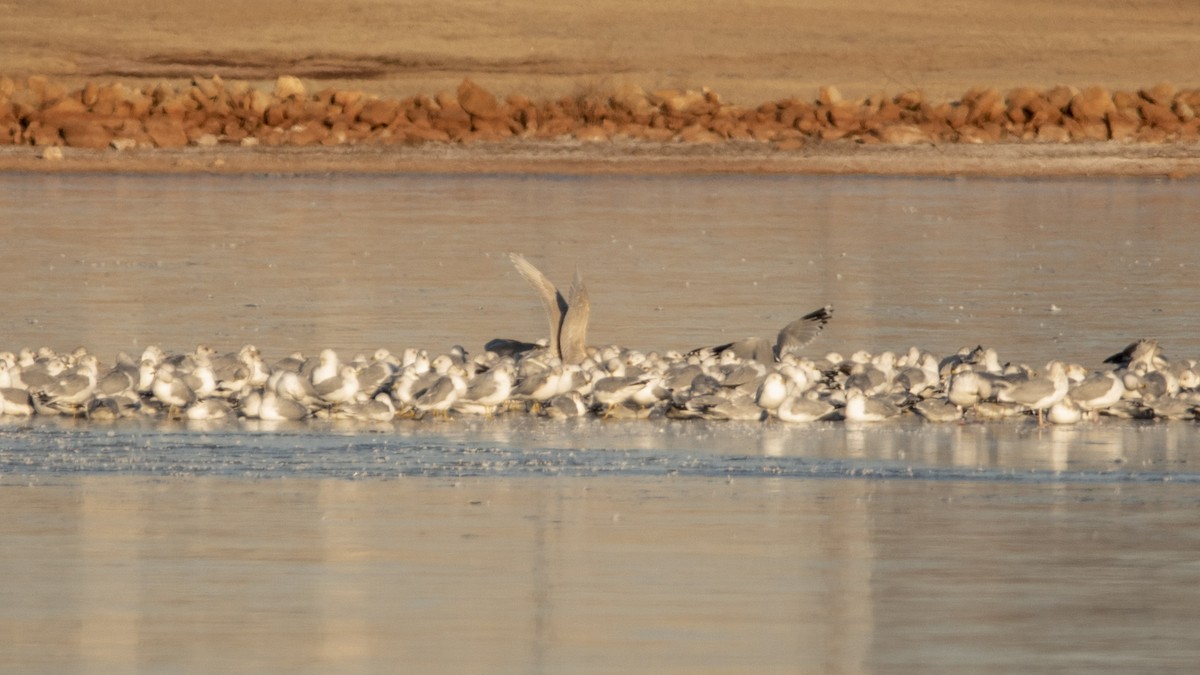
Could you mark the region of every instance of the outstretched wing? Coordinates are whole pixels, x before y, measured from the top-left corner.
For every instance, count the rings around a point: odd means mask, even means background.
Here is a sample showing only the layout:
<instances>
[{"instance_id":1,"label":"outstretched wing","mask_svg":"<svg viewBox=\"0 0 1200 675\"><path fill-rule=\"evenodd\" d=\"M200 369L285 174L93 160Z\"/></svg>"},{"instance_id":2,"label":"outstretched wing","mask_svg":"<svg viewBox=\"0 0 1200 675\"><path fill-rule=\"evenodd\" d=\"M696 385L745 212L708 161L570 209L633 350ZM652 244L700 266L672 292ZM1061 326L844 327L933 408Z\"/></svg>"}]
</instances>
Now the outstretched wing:
<instances>
[{"instance_id":1,"label":"outstretched wing","mask_svg":"<svg viewBox=\"0 0 1200 675\"><path fill-rule=\"evenodd\" d=\"M832 317L833 305L827 305L800 318L786 326L779 332L774 350L775 359L778 360L803 348L812 342Z\"/></svg>"},{"instance_id":2,"label":"outstretched wing","mask_svg":"<svg viewBox=\"0 0 1200 675\"><path fill-rule=\"evenodd\" d=\"M519 254L510 252L510 258L519 274L535 289L544 306L547 316L549 327L549 348L552 354L560 355L559 335L564 317L568 310L568 303L544 274Z\"/></svg>"},{"instance_id":3,"label":"outstretched wing","mask_svg":"<svg viewBox=\"0 0 1200 675\"><path fill-rule=\"evenodd\" d=\"M562 361L566 364L580 364L588 357L586 341L590 312L590 299L579 270L577 269L570 291L570 299L562 322L559 343Z\"/></svg>"}]
</instances>

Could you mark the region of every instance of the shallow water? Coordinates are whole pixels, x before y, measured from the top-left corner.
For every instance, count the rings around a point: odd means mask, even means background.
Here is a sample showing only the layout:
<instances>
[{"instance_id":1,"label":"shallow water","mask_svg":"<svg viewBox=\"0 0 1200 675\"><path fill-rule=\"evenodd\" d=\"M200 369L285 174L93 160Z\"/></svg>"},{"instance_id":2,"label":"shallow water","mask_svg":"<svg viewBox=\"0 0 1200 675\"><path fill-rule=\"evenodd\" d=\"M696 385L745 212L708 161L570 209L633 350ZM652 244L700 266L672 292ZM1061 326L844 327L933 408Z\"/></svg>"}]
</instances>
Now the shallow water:
<instances>
[{"instance_id":1,"label":"shallow water","mask_svg":"<svg viewBox=\"0 0 1200 675\"><path fill-rule=\"evenodd\" d=\"M1194 423L1107 422L1040 430L1026 421L971 425L738 424L497 419L377 426L79 422L41 419L0 423L0 639L0 662L23 672L166 670L391 671L398 665L455 672L675 672L1163 670L1189 668L1198 658L1200 445ZM490 337L538 338L544 329L541 307L502 254L520 250L564 286L578 264L593 296L592 341L655 349L685 348L774 331L801 314L832 301L836 317L811 351L925 347L941 354L983 342L1013 360L1071 359L1092 366L1136 337L1158 337L1171 357L1200 356L1193 301L1200 193L1195 183L1136 180L1019 181L792 177L529 178L502 176L173 177L0 175L5 287L0 299L0 348L87 346L104 357L156 343L170 350L257 344L269 358L331 346L346 356L380 347L478 350Z\"/></svg>"},{"instance_id":2,"label":"shallow water","mask_svg":"<svg viewBox=\"0 0 1200 675\"><path fill-rule=\"evenodd\" d=\"M684 349L752 335L771 337L787 322L823 304L834 303L837 317L813 351L923 347L941 354L982 343L996 348L1005 359L1042 362L1057 357L1093 364L1138 337L1159 337L1173 356L1200 356L1192 293L1200 246L1200 193L1195 183L1142 180L964 180L822 177L575 177L347 176L306 178L171 176L6 176L0 177L0 207L9 243L0 252L6 279L0 325L6 348L46 345L65 350L82 344L105 357L156 342L169 350L187 350L202 342L228 350L253 342L269 356L330 347L346 353L413 346L442 351L457 343L475 351L494 336L536 339L545 333L540 304L501 254L521 251L564 288L578 265L592 293L592 342L650 349Z\"/></svg>"},{"instance_id":3,"label":"shallow water","mask_svg":"<svg viewBox=\"0 0 1200 675\"><path fill-rule=\"evenodd\" d=\"M0 623L3 661L25 672L145 670L329 672L410 670L464 672L925 672L963 669L975 672L1187 670L1200 654L1194 638L1200 575L1200 498L1193 485L1008 483L911 480L717 479L674 477L307 480L155 479L92 475L37 487L1 486Z\"/></svg>"}]
</instances>

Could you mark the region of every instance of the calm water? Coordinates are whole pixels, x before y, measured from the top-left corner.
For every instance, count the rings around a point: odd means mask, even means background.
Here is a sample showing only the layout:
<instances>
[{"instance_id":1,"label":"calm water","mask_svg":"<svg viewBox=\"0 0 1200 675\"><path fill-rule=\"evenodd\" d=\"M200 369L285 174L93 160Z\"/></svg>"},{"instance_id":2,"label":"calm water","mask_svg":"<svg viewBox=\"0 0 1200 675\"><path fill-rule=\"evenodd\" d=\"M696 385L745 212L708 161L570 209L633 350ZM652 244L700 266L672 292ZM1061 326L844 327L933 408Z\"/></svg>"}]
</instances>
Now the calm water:
<instances>
[{"instance_id":1,"label":"calm water","mask_svg":"<svg viewBox=\"0 0 1200 675\"><path fill-rule=\"evenodd\" d=\"M1200 447L1196 425L1112 422L1040 431L1025 423L931 427L912 422L880 426L488 420L365 427L84 423L38 420L0 424L0 661L20 672L309 671L577 672L1156 671L1190 668L1200 657ZM593 295L592 341L654 349L687 348L748 335L768 336L802 313L832 301L836 319L811 350L904 349L914 344L942 353L982 342L1012 360L1072 359L1092 366L1136 337L1158 337L1172 357L1200 357L1194 297L1200 242L1200 183L1133 180L1007 181L849 178L105 177L0 175L3 232L0 348L86 346L104 357L156 343L170 350L257 344L269 358L331 346L346 356L380 347L478 350L490 337L538 338L543 328L542 308L502 254L521 251L563 285L579 266Z\"/></svg>"},{"instance_id":2,"label":"calm water","mask_svg":"<svg viewBox=\"0 0 1200 675\"><path fill-rule=\"evenodd\" d=\"M1173 356L1200 356L1193 285L1200 258L1200 184L1141 180L1018 181L800 177L558 178L416 176L303 178L2 176L0 205L7 241L0 254L6 280L0 323L5 349L40 344L68 350L82 344L103 355L156 343L170 350L192 349L199 341L231 349L251 341L270 356L330 347L346 352L413 346L442 351L457 343L476 351L492 337L538 338L544 330L540 304L502 254L521 251L564 287L578 265L592 294L592 342L650 349L688 348L751 335L772 336L782 325L830 301L838 313L815 350L905 349L914 344L942 354L984 342L1008 359L1045 361L1056 356L1093 364L1138 337L1159 337Z\"/></svg>"}]
</instances>

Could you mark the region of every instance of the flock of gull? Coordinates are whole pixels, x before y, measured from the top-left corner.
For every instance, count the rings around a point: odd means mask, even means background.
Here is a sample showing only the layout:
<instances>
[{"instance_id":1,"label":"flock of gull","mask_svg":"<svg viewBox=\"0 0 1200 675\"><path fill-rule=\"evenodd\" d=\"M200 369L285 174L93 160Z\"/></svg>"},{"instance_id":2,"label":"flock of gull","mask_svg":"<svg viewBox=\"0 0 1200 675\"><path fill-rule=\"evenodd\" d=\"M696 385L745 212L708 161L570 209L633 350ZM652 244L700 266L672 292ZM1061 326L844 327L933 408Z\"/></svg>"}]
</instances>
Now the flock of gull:
<instances>
[{"instance_id":1,"label":"flock of gull","mask_svg":"<svg viewBox=\"0 0 1200 675\"><path fill-rule=\"evenodd\" d=\"M930 422L954 422L1028 416L1039 423L1072 424L1099 416L1196 420L1200 396L1200 366L1195 360L1169 361L1155 340L1139 340L1106 360L1107 368L1091 370L1074 363L1053 360L1041 369L1002 363L995 349L974 347L941 357L914 347L905 352L830 354L814 358L800 354L833 316L827 305L781 328L774 341L752 338L686 352L645 352L613 346L595 347L586 344L590 298L578 271L566 297L525 257L511 255L516 270L534 287L546 310L550 337L536 342L502 339L490 341L482 354L472 356L459 347L435 356L411 347L396 355L385 349L344 361L330 348L308 358L298 352L268 365L254 345L226 354L202 345L190 352L169 354L151 345L136 360L122 351L110 367L82 348L64 355L45 348L0 353L0 416L61 415L98 420L138 417L283 421L324 418L373 422L472 415L493 416L522 413L560 419L580 417L757 420L772 418L791 423L837 420L868 423L914 414Z\"/></svg>"}]
</instances>

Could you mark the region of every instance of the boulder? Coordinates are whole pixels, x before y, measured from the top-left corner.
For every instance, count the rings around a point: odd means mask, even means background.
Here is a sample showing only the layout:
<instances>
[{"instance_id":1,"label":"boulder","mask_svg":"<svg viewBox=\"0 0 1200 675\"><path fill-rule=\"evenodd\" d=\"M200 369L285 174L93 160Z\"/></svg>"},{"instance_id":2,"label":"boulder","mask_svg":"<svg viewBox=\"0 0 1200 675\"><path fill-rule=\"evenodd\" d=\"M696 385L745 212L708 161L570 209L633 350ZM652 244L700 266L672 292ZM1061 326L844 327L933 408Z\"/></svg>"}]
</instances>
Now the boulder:
<instances>
[{"instance_id":1,"label":"boulder","mask_svg":"<svg viewBox=\"0 0 1200 675\"><path fill-rule=\"evenodd\" d=\"M375 99L365 102L357 116L357 119L374 127L379 127L391 124L402 114L399 103L395 101L388 101Z\"/></svg>"},{"instance_id":2,"label":"boulder","mask_svg":"<svg viewBox=\"0 0 1200 675\"><path fill-rule=\"evenodd\" d=\"M81 117L64 124L61 131L65 144L72 147L95 149L107 149L113 138L113 133L98 121L85 119Z\"/></svg>"},{"instance_id":3,"label":"boulder","mask_svg":"<svg viewBox=\"0 0 1200 675\"><path fill-rule=\"evenodd\" d=\"M1071 135L1064 126L1054 125L1045 125L1038 128L1036 137L1036 141L1040 143L1068 143L1071 139Z\"/></svg>"},{"instance_id":4,"label":"boulder","mask_svg":"<svg viewBox=\"0 0 1200 675\"><path fill-rule=\"evenodd\" d=\"M696 144L718 144L724 142L724 137L699 124L692 124L681 129L678 135L680 140L687 143Z\"/></svg>"},{"instance_id":5,"label":"boulder","mask_svg":"<svg viewBox=\"0 0 1200 675\"><path fill-rule=\"evenodd\" d=\"M307 97L306 88L299 78L288 75L281 75L276 80L273 91L273 96L278 99L284 99L293 98L302 99Z\"/></svg>"},{"instance_id":6,"label":"boulder","mask_svg":"<svg viewBox=\"0 0 1200 675\"><path fill-rule=\"evenodd\" d=\"M613 91L610 98L611 104L614 108L626 110L634 116L647 116L651 114L654 108L646 92L639 86L632 84L622 84Z\"/></svg>"},{"instance_id":7,"label":"boulder","mask_svg":"<svg viewBox=\"0 0 1200 675\"><path fill-rule=\"evenodd\" d=\"M894 99L894 103L904 109L909 110L916 110L920 108L925 101L924 94L919 90L910 90L897 95Z\"/></svg>"},{"instance_id":8,"label":"boulder","mask_svg":"<svg viewBox=\"0 0 1200 675\"><path fill-rule=\"evenodd\" d=\"M1169 134L1178 130L1182 123L1180 119L1168 106L1149 102L1144 102L1138 107L1142 117L1150 126L1160 129Z\"/></svg>"},{"instance_id":9,"label":"boulder","mask_svg":"<svg viewBox=\"0 0 1200 675\"><path fill-rule=\"evenodd\" d=\"M1070 101L1069 110L1073 118L1083 124L1088 125L1103 122L1108 114L1114 112L1116 108L1111 95L1107 89L1102 87L1088 87L1074 96Z\"/></svg>"},{"instance_id":10,"label":"boulder","mask_svg":"<svg viewBox=\"0 0 1200 675\"><path fill-rule=\"evenodd\" d=\"M1170 106L1178 91L1175 86L1167 82L1163 82L1146 89L1139 90L1138 94L1148 102L1164 106Z\"/></svg>"},{"instance_id":11,"label":"boulder","mask_svg":"<svg viewBox=\"0 0 1200 675\"><path fill-rule=\"evenodd\" d=\"M834 86L823 86L818 89L817 101L822 105L829 106L842 102L843 98L839 90Z\"/></svg>"},{"instance_id":12,"label":"boulder","mask_svg":"<svg viewBox=\"0 0 1200 675\"><path fill-rule=\"evenodd\" d=\"M926 132L916 125L908 124L894 124L880 128L876 132L877 137L885 143L900 145L911 145L932 142Z\"/></svg>"},{"instance_id":13,"label":"boulder","mask_svg":"<svg viewBox=\"0 0 1200 675\"><path fill-rule=\"evenodd\" d=\"M578 140L585 143L606 142L610 140L610 134L602 127L598 125L589 125L574 131L573 136Z\"/></svg>"},{"instance_id":14,"label":"boulder","mask_svg":"<svg viewBox=\"0 0 1200 675\"><path fill-rule=\"evenodd\" d=\"M994 87L984 89L975 89L969 92L970 96L964 96L964 101L969 107L969 112L967 120L968 124L979 124L985 122L991 122L1000 120L1005 116L1006 108L1000 93Z\"/></svg>"},{"instance_id":15,"label":"boulder","mask_svg":"<svg viewBox=\"0 0 1200 675\"><path fill-rule=\"evenodd\" d=\"M1109 139L1122 142L1133 141L1141 125L1141 119L1135 114L1125 110L1117 110L1106 117Z\"/></svg>"},{"instance_id":16,"label":"boulder","mask_svg":"<svg viewBox=\"0 0 1200 675\"><path fill-rule=\"evenodd\" d=\"M61 135L60 130L57 126L45 125L36 120L29 123L25 131L25 135L26 141L35 146L59 146L63 145L64 141Z\"/></svg>"},{"instance_id":17,"label":"boulder","mask_svg":"<svg viewBox=\"0 0 1200 675\"><path fill-rule=\"evenodd\" d=\"M182 122L174 118L161 116L154 116L145 120L144 124L146 132L156 147L163 148L177 148L187 146L188 140Z\"/></svg>"},{"instance_id":18,"label":"boulder","mask_svg":"<svg viewBox=\"0 0 1200 675\"><path fill-rule=\"evenodd\" d=\"M499 102L495 96L469 79L464 79L457 89L457 104L470 115L485 119L493 119L502 115L504 111L503 105Z\"/></svg>"}]
</instances>

